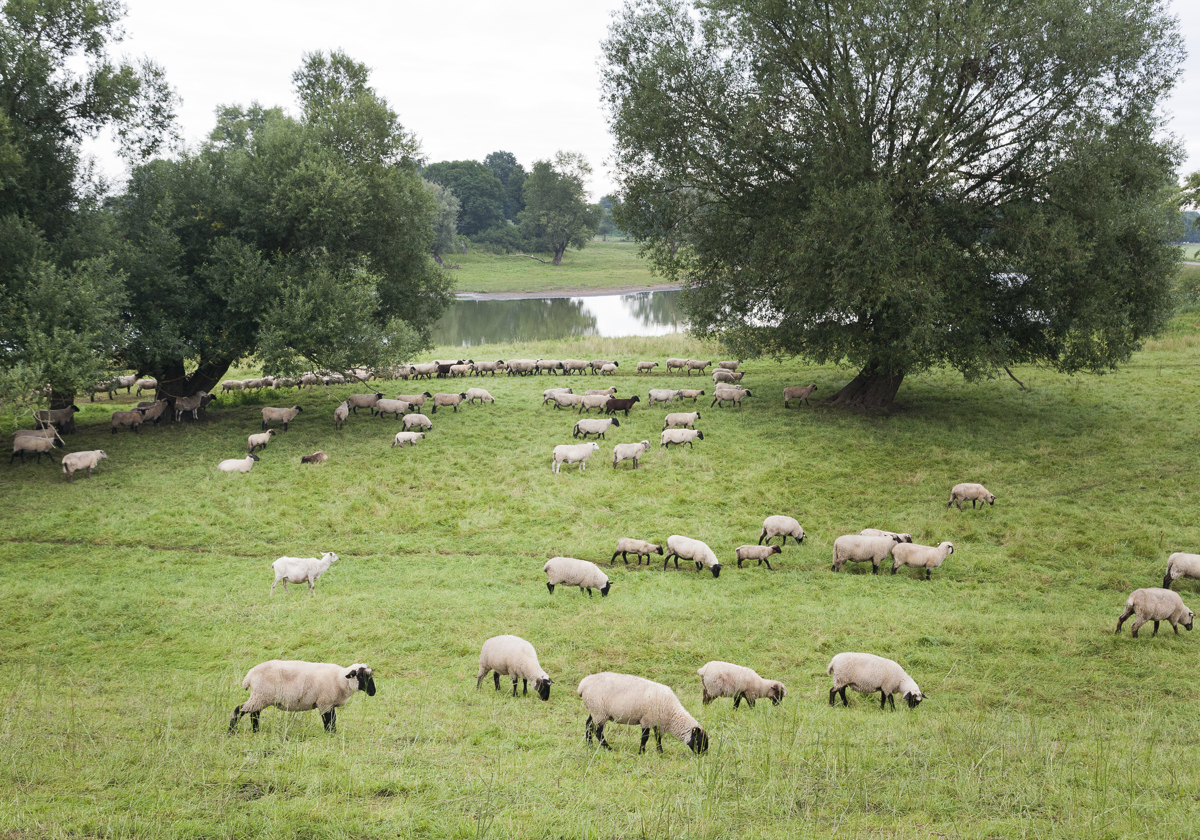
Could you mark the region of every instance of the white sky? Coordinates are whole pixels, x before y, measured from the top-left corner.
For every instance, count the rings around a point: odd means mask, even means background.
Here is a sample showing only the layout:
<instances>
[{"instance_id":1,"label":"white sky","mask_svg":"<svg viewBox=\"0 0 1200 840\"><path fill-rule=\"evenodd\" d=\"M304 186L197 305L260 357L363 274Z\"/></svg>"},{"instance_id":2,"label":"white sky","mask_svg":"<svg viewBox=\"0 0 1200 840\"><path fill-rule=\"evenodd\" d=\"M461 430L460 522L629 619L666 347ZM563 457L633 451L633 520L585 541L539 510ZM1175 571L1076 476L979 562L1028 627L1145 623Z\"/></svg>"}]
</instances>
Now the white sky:
<instances>
[{"instance_id":1,"label":"white sky","mask_svg":"<svg viewBox=\"0 0 1200 840\"><path fill-rule=\"evenodd\" d=\"M613 179L605 164L612 150L600 102L598 60L612 11L623 6L622 0L590 0L580 3L558 0L447 0L437 3L402 0L322 0L208 0L204 3L127 0L126 39L116 50L132 57L146 56L161 64L182 100L178 116L185 142L194 146L212 129L216 105L260 103L295 110L290 78L305 52L340 48L373 69L372 83L396 111L406 128L417 133L428 161L483 158L496 149L512 152L525 167L560 150L583 152L593 166L592 200L613 190ZM1170 0L1190 51L1183 78L1167 108L1173 116L1171 131L1185 141L1188 157L1182 173L1200 170L1200 1ZM123 168L100 142L95 149L104 170L118 178Z\"/></svg>"}]
</instances>

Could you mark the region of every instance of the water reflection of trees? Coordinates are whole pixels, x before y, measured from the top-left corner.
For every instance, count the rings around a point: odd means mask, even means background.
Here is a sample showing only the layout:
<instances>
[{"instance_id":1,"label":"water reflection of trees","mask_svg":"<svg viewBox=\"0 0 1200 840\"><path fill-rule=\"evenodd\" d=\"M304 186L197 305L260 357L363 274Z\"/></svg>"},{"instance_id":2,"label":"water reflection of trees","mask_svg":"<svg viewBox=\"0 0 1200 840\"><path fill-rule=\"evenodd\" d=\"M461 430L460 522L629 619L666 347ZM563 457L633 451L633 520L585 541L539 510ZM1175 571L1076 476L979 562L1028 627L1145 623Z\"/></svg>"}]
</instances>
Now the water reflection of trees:
<instances>
[{"instance_id":1,"label":"water reflection of trees","mask_svg":"<svg viewBox=\"0 0 1200 840\"><path fill-rule=\"evenodd\" d=\"M433 342L438 345L471 346L482 344L518 341L551 340L577 336L597 335L598 331L595 316L585 311L582 301L565 298L541 298L497 301L458 301L443 317L433 331Z\"/></svg>"},{"instance_id":2,"label":"water reflection of trees","mask_svg":"<svg viewBox=\"0 0 1200 840\"><path fill-rule=\"evenodd\" d=\"M685 319L679 309L679 291L660 291L658 292L643 292L622 296L622 302L630 314L638 318L642 324L680 326Z\"/></svg>"}]
</instances>

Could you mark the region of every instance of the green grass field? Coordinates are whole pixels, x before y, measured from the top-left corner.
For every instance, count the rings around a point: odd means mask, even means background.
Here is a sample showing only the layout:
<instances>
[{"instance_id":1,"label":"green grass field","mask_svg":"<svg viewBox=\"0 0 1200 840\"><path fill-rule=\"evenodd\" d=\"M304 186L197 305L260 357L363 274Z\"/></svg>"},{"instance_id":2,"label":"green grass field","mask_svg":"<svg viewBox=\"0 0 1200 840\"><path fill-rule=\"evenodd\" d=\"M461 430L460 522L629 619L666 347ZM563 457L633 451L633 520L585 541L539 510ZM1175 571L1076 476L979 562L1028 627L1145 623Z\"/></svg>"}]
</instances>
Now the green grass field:
<instances>
[{"instance_id":1,"label":"green grass field","mask_svg":"<svg viewBox=\"0 0 1200 840\"><path fill-rule=\"evenodd\" d=\"M111 458L71 485L47 462L0 467L5 539L0 544L0 837L277 838L674 838L889 837L1185 838L1200 830L1197 634L1112 632L1130 590L1160 584L1169 552L1200 549L1196 516L1200 316L1183 316L1116 375L1068 377L1018 368L1026 392L1007 379L967 385L948 371L906 379L893 415L858 415L814 405L784 411L781 387L816 382L823 397L847 382L848 370L768 361L747 362L745 410L700 408L705 439L689 450L657 448L664 410L638 404L584 470L550 474L550 448L569 439L574 416L540 405L548 377L380 386L387 395L482 385L498 402L434 415L434 431L415 448L389 449L396 423L359 415L335 432L330 413L354 386L242 398L210 411L208 422L109 434L107 398L85 403L67 451L104 447ZM668 683L713 738L703 758L667 735L664 754L637 755L637 728L610 726L611 753L585 747L578 679L611 668ZM379 691L340 710L337 735L323 734L318 714L264 711L262 732L225 733L247 669L272 657L371 664ZM829 572L832 540L867 526L908 530L922 543L952 540L957 550L932 578ZM877 701L852 693L849 709L828 707L827 661L840 650L867 650L899 660L931 698L914 711L880 712ZM720 350L675 336L497 347L497 356L619 358L621 394L684 382L684 376L633 376L637 359L720 358ZM529 638L555 683L548 703L474 687L480 644L501 632ZM674 532L702 538L729 564L717 580L684 567L607 565L618 536L664 540ZM702 706L696 669L712 658L738 662L787 684L785 703L733 710L729 699ZM734 547L757 539L764 516L794 514L809 536L777 557L778 571L734 567ZM248 475L217 473L216 461L243 453L264 404L305 407ZM544 588L543 562L557 553L599 561L614 581L609 598ZM315 592L268 595L276 556L339 553ZM966 479L984 482L998 498L987 510L946 510L949 486ZM608 462L613 443L647 438L656 444L637 471ZM1200 581L1175 583L1193 609L1200 603ZM302 468L299 457L321 448L328 464Z\"/></svg>"},{"instance_id":2,"label":"green grass field","mask_svg":"<svg viewBox=\"0 0 1200 840\"><path fill-rule=\"evenodd\" d=\"M559 268L549 264L551 256L543 254L535 255L546 260L544 264L527 257L491 254L474 248L466 254L456 254L445 259L447 265L458 264L460 269L452 271L458 292L521 292L540 293L560 291L652 286L663 282L661 278L651 275L648 264L638 256L638 246L631 242L593 240L582 250L568 249Z\"/></svg>"},{"instance_id":3,"label":"green grass field","mask_svg":"<svg viewBox=\"0 0 1200 840\"><path fill-rule=\"evenodd\" d=\"M1185 260L1194 261L1200 260L1200 245L1194 244L1187 244L1182 246L1183 255Z\"/></svg>"}]
</instances>

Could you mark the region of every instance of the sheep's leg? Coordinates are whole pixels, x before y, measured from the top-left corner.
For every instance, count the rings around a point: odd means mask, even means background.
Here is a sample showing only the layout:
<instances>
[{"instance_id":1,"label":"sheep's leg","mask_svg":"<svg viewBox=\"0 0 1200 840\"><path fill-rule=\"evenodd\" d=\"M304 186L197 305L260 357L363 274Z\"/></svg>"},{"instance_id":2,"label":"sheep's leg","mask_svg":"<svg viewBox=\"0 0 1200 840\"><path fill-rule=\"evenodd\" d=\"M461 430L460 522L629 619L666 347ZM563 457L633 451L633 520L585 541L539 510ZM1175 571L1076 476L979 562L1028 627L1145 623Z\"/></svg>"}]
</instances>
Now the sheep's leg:
<instances>
[{"instance_id":1,"label":"sheep's leg","mask_svg":"<svg viewBox=\"0 0 1200 840\"><path fill-rule=\"evenodd\" d=\"M742 564L743 562L742 558L739 557L737 561L737 568L742 568Z\"/></svg>"},{"instance_id":2,"label":"sheep's leg","mask_svg":"<svg viewBox=\"0 0 1200 840\"><path fill-rule=\"evenodd\" d=\"M743 696L747 703L750 708L755 708L756 700L746 697L743 693Z\"/></svg>"},{"instance_id":3,"label":"sheep's leg","mask_svg":"<svg viewBox=\"0 0 1200 840\"><path fill-rule=\"evenodd\" d=\"M650 733L650 728L643 728L641 732L641 739L640 743L639 754L644 754Z\"/></svg>"},{"instance_id":4,"label":"sheep's leg","mask_svg":"<svg viewBox=\"0 0 1200 840\"><path fill-rule=\"evenodd\" d=\"M886 707L886 702L887 696L882 688L880 689L881 697L881 710L884 710Z\"/></svg>"},{"instance_id":5,"label":"sheep's leg","mask_svg":"<svg viewBox=\"0 0 1200 840\"><path fill-rule=\"evenodd\" d=\"M477 692L481 685L483 678L487 675L487 671L485 671L477 676Z\"/></svg>"},{"instance_id":6,"label":"sheep's leg","mask_svg":"<svg viewBox=\"0 0 1200 840\"><path fill-rule=\"evenodd\" d=\"M928 568L926 568L925 580L929 581L930 579L931 581L931 570Z\"/></svg>"},{"instance_id":7,"label":"sheep's leg","mask_svg":"<svg viewBox=\"0 0 1200 840\"><path fill-rule=\"evenodd\" d=\"M1134 608L1127 606L1124 612L1119 618L1115 633L1119 634L1123 623L1128 618L1134 613Z\"/></svg>"},{"instance_id":8,"label":"sheep's leg","mask_svg":"<svg viewBox=\"0 0 1200 840\"><path fill-rule=\"evenodd\" d=\"M769 560L764 558L763 562L765 563L769 571L773 571L773 569L771 565Z\"/></svg>"},{"instance_id":9,"label":"sheep's leg","mask_svg":"<svg viewBox=\"0 0 1200 840\"><path fill-rule=\"evenodd\" d=\"M610 561L610 565L614 565L616 560L617 556L622 554L622 552L618 551L614 552ZM628 565L627 559L625 559L625 564ZM614 469L615 467L615 461L614 463Z\"/></svg>"},{"instance_id":10,"label":"sheep's leg","mask_svg":"<svg viewBox=\"0 0 1200 840\"><path fill-rule=\"evenodd\" d=\"M523 692L522 690L523 695L527 696L528 692L528 685L527 678L523 678ZM535 685L535 691L536 689L536 683Z\"/></svg>"},{"instance_id":11,"label":"sheep's leg","mask_svg":"<svg viewBox=\"0 0 1200 840\"><path fill-rule=\"evenodd\" d=\"M260 718L261 710L256 710L250 713L252 732L257 733L260 727Z\"/></svg>"},{"instance_id":12,"label":"sheep's leg","mask_svg":"<svg viewBox=\"0 0 1200 840\"><path fill-rule=\"evenodd\" d=\"M872 572L873 575L878 575L879 571L879 563L873 561Z\"/></svg>"},{"instance_id":13,"label":"sheep's leg","mask_svg":"<svg viewBox=\"0 0 1200 840\"><path fill-rule=\"evenodd\" d=\"M495 690L500 691L500 675L498 671L493 673L494 682Z\"/></svg>"},{"instance_id":14,"label":"sheep's leg","mask_svg":"<svg viewBox=\"0 0 1200 840\"><path fill-rule=\"evenodd\" d=\"M593 718L589 715L585 723L585 740L588 745L592 743L594 727Z\"/></svg>"},{"instance_id":15,"label":"sheep's leg","mask_svg":"<svg viewBox=\"0 0 1200 840\"><path fill-rule=\"evenodd\" d=\"M336 732L336 708L332 708L327 712L322 712L322 719L325 731L331 733Z\"/></svg>"},{"instance_id":16,"label":"sheep's leg","mask_svg":"<svg viewBox=\"0 0 1200 840\"><path fill-rule=\"evenodd\" d=\"M519 680L519 677L513 675L512 680L512 697L516 698L517 694L517 688Z\"/></svg>"},{"instance_id":17,"label":"sheep's leg","mask_svg":"<svg viewBox=\"0 0 1200 840\"><path fill-rule=\"evenodd\" d=\"M1146 620L1139 617L1133 625L1132 630L1132 637L1137 638L1139 628L1146 623Z\"/></svg>"},{"instance_id":18,"label":"sheep's leg","mask_svg":"<svg viewBox=\"0 0 1200 840\"><path fill-rule=\"evenodd\" d=\"M767 537L767 532L764 528L759 538L758 543L761 546L763 539Z\"/></svg>"},{"instance_id":19,"label":"sheep's leg","mask_svg":"<svg viewBox=\"0 0 1200 840\"><path fill-rule=\"evenodd\" d=\"M611 750L612 749L604 737L603 730L606 723L601 723L596 729L596 734L600 745L607 749Z\"/></svg>"},{"instance_id":20,"label":"sheep's leg","mask_svg":"<svg viewBox=\"0 0 1200 840\"><path fill-rule=\"evenodd\" d=\"M238 704L234 709L229 724L229 733L231 734L236 731L236 727L239 719L242 714L242 704Z\"/></svg>"},{"instance_id":21,"label":"sheep's leg","mask_svg":"<svg viewBox=\"0 0 1200 840\"><path fill-rule=\"evenodd\" d=\"M1154 628L1152 634L1152 638L1156 636L1159 629L1160 620L1153 620Z\"/></svg>"},{"instance_id":22,"label":"sheep's leg","mask_svg":"<svg viewBox=\"0 0 1200 840\"><path fill-rule=\"evenodd\" d=\"M547 587L551 595L554 591L554 584L547 582Z\"/></svg>"},{"instance_id":23,"label":"sheep's leg","mask_svg":"<svg viewBox=\"0 0 1200 840\"><path fill-rule=\"evenodd\" d=\"M1171 622L1175 635L1179 635L1179 632L1177 623L1172 619Z\"/></svg>"},{"instance_id":24,"label":"sheep's leg","mask_svg":"<svg viewBox=\"0 0 1200 840\"><path fill-rule=\"evenodd\" d=\"M739 691L734 696L734 708L738 709L741 701L744 697L743 693Z\"/></svg>"}]
</instances>

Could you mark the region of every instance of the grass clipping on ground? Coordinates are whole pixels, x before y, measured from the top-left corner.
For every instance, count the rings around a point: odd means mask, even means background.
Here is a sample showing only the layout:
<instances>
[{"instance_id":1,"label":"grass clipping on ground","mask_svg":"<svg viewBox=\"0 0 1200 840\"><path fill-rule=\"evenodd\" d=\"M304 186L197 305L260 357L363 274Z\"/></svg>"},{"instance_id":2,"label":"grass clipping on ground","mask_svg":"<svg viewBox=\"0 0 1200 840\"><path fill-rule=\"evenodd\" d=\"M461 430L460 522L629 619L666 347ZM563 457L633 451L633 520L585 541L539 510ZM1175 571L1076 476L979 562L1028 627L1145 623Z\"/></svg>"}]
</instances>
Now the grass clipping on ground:
<instances>
[{"instance_id":1,"label":"grass clipping on ground","mask_svg":"<svg viewBox=\"0 0 1200 840\"><path fill-rule=\"evenodd\" d=\"M551 473L551 447L571 441L574 414L541 406L543 388L617 386L622 395L685 385L686 376L634 375L636 360L720 354L680 336L503 347L498 354L619 359L618 376L379 384L230 398L203 422L109 434L107 398L84 404L67 451L104 448L111 458L69 486L56 465L15 464L0 471L7 540L0 544L0 757L0 830L5 836L268 837L1013 837L1189 837L1197 832L1197 635L1112 633L1129 591L1160 584L1168 553L1199 549L1195 400L1200 318L1184 317L1115 375L1071 378L1021 368L1028 392L1005 379L969 385L948 372L907 378L892 416L782 406L782 387L817 382L816 398L836 392L850 371L758 360L743 365L753 395L742 410L711 408L708 376L695 449L657 446L666 408L639 405L610 432L587 468ZM585 710L573 691L582 676L608 669L668 683L713 739L700 759L668 734L662 754L637 755L638 727L609 726L610 753L584 746ZM338 734L326 736L317 713L263 712L261 733L225 734L246 670L271 657L372 665L379 693L358 695L338 713ZM429 436L414 447L389 448L398 423L360 413L335 432L331 411L347 394L379 388L387 395L487 387L497 403L436 412ZM830 573L832 541L868 526L907 531L925 545L949 539L957 549L927 583L913 570L874 578L865 567ZM847 649L899 660L931 698L914 711L880 712L877 697L851 694L849 709L828 707L828 659ZM481 642L503 632L530 639L554 682L549 702L474 687ZM701 704L697 669L711 659L739 662L788 686L783 705ZM608 564L619 536L664 542L674 532L706 540L726 565L718 580L689 566ZM756 541L763 518L776 512L798 517L809 535L764 566L735 567L735 546ZM558 553L597 561L614 580L609 598L545 588L542 564ZM216 462L243 454L265 404L305 407L248 474L220 474ZM303 587L268 597L275 557L340 554L310 597ZM998 497L987 510L946 510L950 486L980 480ZM637 469L610 466L613 444L648 439L653 445ZM1178 582L1186 603L1200 604L1200 583ZM301 454L327 451L326 465L300 466Z\"/></svg>"}]
</instances>

